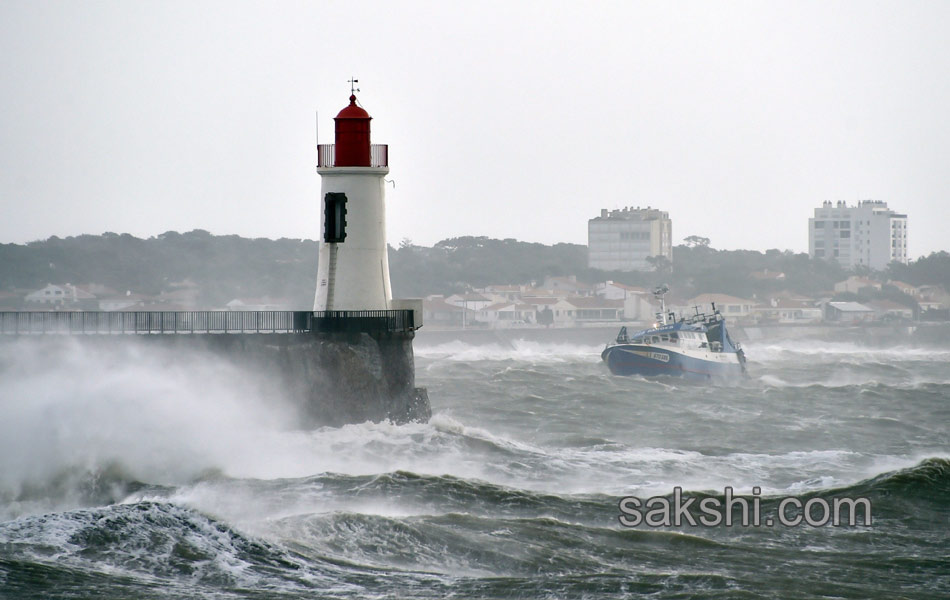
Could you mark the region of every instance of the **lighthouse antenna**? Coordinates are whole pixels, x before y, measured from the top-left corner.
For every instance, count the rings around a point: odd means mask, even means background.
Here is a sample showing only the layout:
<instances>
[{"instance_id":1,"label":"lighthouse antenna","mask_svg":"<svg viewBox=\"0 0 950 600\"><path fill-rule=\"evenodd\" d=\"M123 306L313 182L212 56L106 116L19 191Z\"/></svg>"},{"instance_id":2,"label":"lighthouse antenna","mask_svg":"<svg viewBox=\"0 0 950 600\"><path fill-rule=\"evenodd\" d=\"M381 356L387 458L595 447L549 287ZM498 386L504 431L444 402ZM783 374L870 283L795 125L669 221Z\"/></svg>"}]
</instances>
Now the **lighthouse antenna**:
<instances>
[{"instance_id":1,"label":"lighthouse antenna","mask_svg":"<svg viewBox=\"0 0 950 600\"><path fill-rule=\"evenodd\" d=\"M360 80L353 78L351 75L351 79L347 81L351 84L351 95L355 95L355 93L360 91L360 89L354 86Z\"/></svg>"}]
</instances>

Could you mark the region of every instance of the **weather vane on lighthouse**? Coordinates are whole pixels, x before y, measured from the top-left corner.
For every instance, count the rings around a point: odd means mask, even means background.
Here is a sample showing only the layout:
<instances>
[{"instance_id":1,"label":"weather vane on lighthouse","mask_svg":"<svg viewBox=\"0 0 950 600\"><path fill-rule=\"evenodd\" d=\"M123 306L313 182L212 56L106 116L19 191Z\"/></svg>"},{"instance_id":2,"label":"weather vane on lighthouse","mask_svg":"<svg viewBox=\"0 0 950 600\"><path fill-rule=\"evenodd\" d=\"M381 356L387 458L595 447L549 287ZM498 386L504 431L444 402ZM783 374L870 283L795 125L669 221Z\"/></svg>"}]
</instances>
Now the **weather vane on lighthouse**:
<instances>
[{"instance_id":1,"label":"weather vane on lighthouse","mask_svg":"<svg viewBox=\"0 0 950 600\"><path fill-rule=\"evenodd\" d=\"M351 75L351 79L347 81L352 84L351 85L351 95L355 95L355 93L360 91L360 89L354 86L360 80L353 78Z\"/></svg>"}]
</instances>

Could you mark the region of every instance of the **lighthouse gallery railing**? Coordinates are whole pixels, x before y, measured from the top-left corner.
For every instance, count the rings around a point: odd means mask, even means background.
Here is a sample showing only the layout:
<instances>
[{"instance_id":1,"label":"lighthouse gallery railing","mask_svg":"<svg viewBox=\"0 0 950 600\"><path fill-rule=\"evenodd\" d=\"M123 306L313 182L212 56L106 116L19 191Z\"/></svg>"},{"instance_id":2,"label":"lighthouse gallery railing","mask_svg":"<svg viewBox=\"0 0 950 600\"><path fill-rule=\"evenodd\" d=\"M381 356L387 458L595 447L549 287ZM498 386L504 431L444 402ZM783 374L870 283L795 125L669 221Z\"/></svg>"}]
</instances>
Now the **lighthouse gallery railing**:
<instances>
[{"instance_id":1,"label":"lighthouse gallery railing","mask_svg":"<svg viewBox=\"0 0 950 600\"><path fill-rule=\"evenodd\" d=\"M89 311L0 311L0 334L13 335L56 334L180 334L258 333L407 332L415 329L413 310L373 310L369 311Z\"/></svg>"},{"instance_id":2,"label":"lighthouse gallery railing","mask_svg":"<svg viewBox=\"0 0 950 600\"><path fill-rule=\"evenodd\" d=\"M370 147L370 167L388 167L388 145L382 144L372 144ZM318 144L318 168L326 168L335 166L335 144Z\"/></svg>"}]
</instances>

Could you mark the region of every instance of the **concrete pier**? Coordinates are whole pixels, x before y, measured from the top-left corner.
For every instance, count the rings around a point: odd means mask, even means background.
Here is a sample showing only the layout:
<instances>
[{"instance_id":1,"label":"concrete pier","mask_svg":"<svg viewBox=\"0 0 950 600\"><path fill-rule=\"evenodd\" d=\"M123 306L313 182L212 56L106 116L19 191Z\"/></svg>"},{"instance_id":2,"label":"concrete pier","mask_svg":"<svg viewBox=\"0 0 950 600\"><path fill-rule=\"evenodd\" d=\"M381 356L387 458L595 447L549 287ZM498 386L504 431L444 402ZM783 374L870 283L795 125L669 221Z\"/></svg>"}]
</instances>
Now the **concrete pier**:
<instances>
[{"instance_id":1,"label":"concrete pier","mask_svg":"<svg viewBox=\"0 0 950 600\"><path fill-rule=\"evenodd\" d=\"M399 424L414 421L427 421L431 413L426 389L415 387L412 332L378 334L362 333L312 333L308 332L185 336L177 335L159 335L137 336L138 343L166 348L180 347L186 351L207 350L267 379L279 394L299 410L301 428L311 428L324 425L337 426L352 423L390 421ZM108 343L115 338L97 336L83 342Z\"/></svg>"},{"instance_id":2,"label":"concrete pier","mask_svg":"<svg viewBox=\"0 0 950 600\"><path fill-rule=\"evenodd\" d=\"M116 349L133 345L179 354L186 361L204 354L223 359L254 376L298 411L300 428L387 420L399 424L414 421L427 421L431 413L426 389L416 387L412 342L416 331L413 309L384 311L285 312L150 312L108 313L98 312L0 313L0 341L28 340L41 344L61 344L65 336L88 348Z\"/></svg>"}]
</instances>

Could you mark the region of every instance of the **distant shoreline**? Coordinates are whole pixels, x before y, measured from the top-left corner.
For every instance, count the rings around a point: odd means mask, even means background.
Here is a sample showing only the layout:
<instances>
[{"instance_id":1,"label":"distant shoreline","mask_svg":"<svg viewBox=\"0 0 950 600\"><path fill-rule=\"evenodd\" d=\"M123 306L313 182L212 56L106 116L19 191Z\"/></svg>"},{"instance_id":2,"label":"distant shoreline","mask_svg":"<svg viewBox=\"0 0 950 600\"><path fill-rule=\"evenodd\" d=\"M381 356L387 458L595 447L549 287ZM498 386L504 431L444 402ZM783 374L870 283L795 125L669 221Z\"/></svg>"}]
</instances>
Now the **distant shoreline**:
<instances>
[{"instance_id":1,"label":"distant shoreline","mask_svg":"<svg viewBox=\"0 0 950 600\"><path fill-rule=\"evenodd\" d=\"M950 326L942 323L917 323L913 324L854 326L815 324L730 325L729 331L740 342L754 343L790 340L811 340L825 342L851 342L877 346L884 345L915 343L931 345L947 345L950 341ZM614 324L600 324L581 327L547 328L538 327L528 328L486 329L441 329L424 326L416 332L415 342L422 346L431 346L457 341L477 345L497 344L509 347L514 341L529 341L545 343L569 343L589 345L603 345L615 338L621 326L638 328L649 325L636 322L619 322Z\"/></svg>"}]
</instances>

